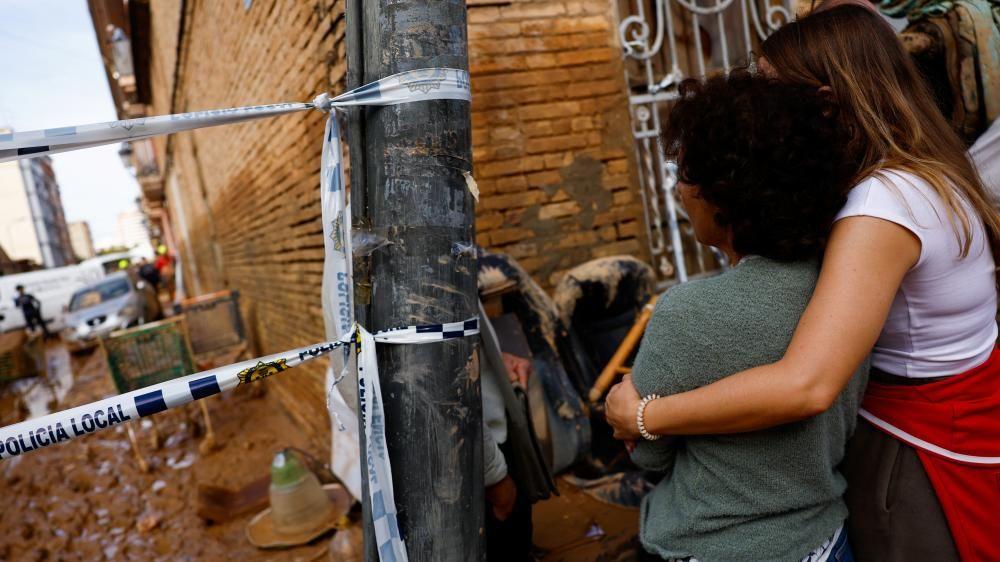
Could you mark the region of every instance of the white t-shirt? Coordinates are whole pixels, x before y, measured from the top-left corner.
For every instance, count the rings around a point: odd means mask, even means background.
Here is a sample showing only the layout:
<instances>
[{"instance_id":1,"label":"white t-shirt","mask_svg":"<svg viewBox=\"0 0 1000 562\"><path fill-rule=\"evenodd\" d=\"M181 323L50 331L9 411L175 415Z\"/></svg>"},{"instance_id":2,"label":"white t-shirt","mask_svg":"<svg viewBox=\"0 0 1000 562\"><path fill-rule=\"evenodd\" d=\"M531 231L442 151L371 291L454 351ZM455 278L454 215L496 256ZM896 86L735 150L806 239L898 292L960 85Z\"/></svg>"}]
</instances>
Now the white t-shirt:
<instances>
[{"instance_id":1,"label":"white t-shirt","mask_svg":"<svg viewBox=\"0 0 1000 562\"><path fill-rule=\"evenodd\" d=\"M989 193L993 196L996 201L1000 202L1000 119L996 119L988 129L980 136L969 150L969 154L978 169L980 175L984 185Z\"/></svg>"},{"instance_id":2,"label":"white t-shirt","mask_svg":"<svg viewBox=\"0 0 1000 562\"><path fill-rule=\"evenodd\" d=\"M996 343L998 329L996 321L997 303L994 262L983 224L971 207L967 207L972 226L972 243L967 257L961 258L961 246L945 204L929 184L911 174L884 170L885 179L872 176L854 187L848 195L848 202L836 217L869 216L893 222L913 232L921 242L920 258L905 276L890 308L888 317L872 354L872 366L894 375L916 378L958 374L981 364L987 359Z\"/></svg>"}]
</instances>

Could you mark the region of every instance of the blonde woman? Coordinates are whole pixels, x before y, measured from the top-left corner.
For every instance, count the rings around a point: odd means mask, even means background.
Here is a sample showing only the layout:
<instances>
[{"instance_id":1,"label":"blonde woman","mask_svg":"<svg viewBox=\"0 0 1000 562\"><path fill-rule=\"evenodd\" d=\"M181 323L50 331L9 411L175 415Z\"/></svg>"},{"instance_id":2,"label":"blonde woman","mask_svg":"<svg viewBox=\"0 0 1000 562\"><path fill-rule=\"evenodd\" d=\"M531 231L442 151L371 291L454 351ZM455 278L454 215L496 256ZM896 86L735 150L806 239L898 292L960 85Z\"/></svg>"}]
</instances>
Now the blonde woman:
<instances>
[{"instance_id":1,"label":"blonde woman","mask_svg":"<svg viewBox=\"0 0 1000 562\"><path fill-rule=\"evenodd\" d=\"M781 80L813 86L835 98L858 155L855 184L831 231L815 291L781 360L742 372L697 389L643 402L629 379L614 387L607 398L607 417L621 440L641 439L636 418L644 419L646 437L747 432L810 418L829 409L864 359L871 354L872 372L857 431L842 469L848 478L849 537L858 560L1000 560L1000 519L994 511L1000 502L1000 362L997 352L995 252L1000 248L1000 218L990 205L975 169L894 33L875 12L848 4L816 13L779 29L762 45L761 69Z\"/></svg>"}]
</instances>

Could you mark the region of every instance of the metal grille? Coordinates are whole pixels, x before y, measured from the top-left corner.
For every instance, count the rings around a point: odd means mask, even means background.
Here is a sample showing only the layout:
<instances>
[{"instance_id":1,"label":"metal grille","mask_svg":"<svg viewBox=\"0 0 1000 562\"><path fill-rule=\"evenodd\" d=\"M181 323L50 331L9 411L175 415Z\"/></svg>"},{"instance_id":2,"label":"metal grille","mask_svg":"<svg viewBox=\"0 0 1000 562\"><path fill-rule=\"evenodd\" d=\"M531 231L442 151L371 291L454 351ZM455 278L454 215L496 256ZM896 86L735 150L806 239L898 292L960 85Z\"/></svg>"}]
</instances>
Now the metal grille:
<instances>
[{"instance_id":1,"label":"metal grille","mask_svg":"<svg viewBox=\"0 0 1000 562\"><path fill-rule=\"evenodd\" d=\"M650 253L656 270L662 278L681 282L728 266L721 252L697 243L687 217L675 201L676 165L665 157L660 137L661 127L671 102L677 98L677 86L685 77L702 76L753 63L750 55L752 49L771 32L793 18L791 0L697 0L617 0L620 42L623 49L625 79L628 87L630 111Z\"/></svg>"},{"instance_id":2,"label":"metal grille","mask_svg":"<svg viewBox=\"0 0 1000 562\"><path fill-rule=\"evenodd\" d=\"M174 317L166 320L112 333L102 344L117 391L121 393L184 376L196 372L187 336L183 317Z\"/></svg>"},{"instance_id":3,"label":"metal grille","mask_svg":"<svg viewBox=\"0 0 1000 562\"><path fill-rule=\"evenodd\" d=\"M207 356L228 350L245 342L245 333L239 306L239 293L235 291L224 291L184 301L181 305L181 309L186 319L192 349L196 357Z\"/></svg>"}]
</instances>

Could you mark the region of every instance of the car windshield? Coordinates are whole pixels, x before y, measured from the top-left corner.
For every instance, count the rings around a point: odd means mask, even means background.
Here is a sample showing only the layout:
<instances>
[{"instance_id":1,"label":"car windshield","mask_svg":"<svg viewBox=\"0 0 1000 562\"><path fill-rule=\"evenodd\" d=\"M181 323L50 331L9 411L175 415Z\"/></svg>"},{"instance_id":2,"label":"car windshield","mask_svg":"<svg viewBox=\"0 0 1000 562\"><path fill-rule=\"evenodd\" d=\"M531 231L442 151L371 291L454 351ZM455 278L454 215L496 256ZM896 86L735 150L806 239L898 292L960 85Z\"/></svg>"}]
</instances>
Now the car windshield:
<instances>
[{"instance_id":1,"label":"car windshield","mask_svg":"<svg viewBox=\"0 0 1000 562\"><path fill-rule=\"evenodd\" d=\"M73 295L70 305L70 310L74 311L93 306L125 295L130 292L130 286L128 282L125 278L118 278L116 279L108 280L79 291Z\"/></svg>"}]
</instances>

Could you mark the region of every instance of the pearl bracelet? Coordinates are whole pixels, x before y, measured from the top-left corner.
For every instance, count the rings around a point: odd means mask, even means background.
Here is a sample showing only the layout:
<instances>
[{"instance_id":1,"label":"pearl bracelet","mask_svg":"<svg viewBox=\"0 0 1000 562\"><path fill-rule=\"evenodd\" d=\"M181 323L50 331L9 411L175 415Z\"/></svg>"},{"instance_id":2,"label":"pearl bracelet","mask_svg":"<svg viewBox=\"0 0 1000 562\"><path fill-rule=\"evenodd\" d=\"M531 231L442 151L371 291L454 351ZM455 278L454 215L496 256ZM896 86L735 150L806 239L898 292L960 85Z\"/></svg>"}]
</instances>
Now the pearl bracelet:
<instances>
[{"instance_id":1,"label":"pearl bracelet","mask_svg":"<svg viewBox=\"0 0 1000 562\"><path fill-rule=\"evenodd\" d=\"M660 396L656 394L651 394L644 397L638 406L636 416L637 426L640 434L645 440L654 441L660 439L661 435L654 435L649 433L646 428L644 421L644 415L646 407L650 402L659 398Z\"/></svg>"}]
</instances>

